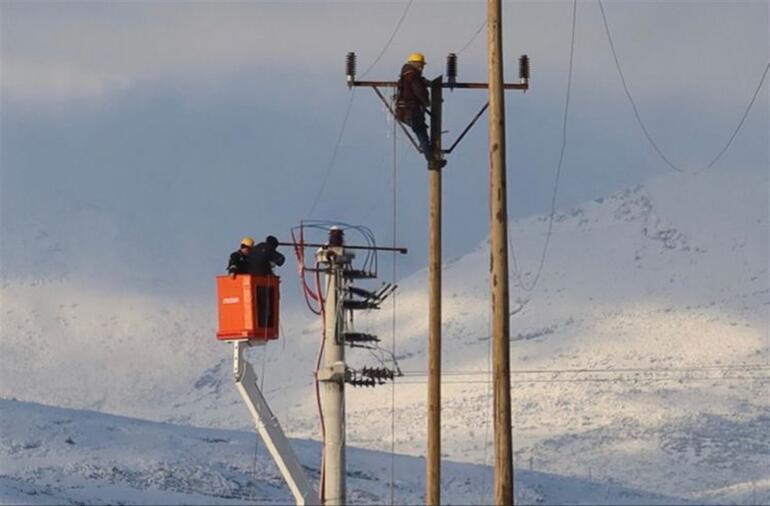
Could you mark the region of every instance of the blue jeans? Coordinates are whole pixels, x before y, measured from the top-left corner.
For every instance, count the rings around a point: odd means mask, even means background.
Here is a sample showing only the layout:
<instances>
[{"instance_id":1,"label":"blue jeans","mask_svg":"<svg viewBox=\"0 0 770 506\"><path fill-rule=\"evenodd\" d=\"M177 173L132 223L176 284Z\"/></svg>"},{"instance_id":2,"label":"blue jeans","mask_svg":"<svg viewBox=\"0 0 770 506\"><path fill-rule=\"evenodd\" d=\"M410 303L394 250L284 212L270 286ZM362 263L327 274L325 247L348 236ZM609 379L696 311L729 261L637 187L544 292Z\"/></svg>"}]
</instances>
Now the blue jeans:
<instances>
[{"instance_id":1,"label":"blue jeans","mask_svg":"<svg viewBox=\"0 0 770 506\"><path fill-rule=\"evenodd\" d=\"M432 158L432 150L430 140L428 134L424 116L423 114L413 113L407 119L406 123L414 132L418 140L420 146L427 161L430 162Z\"/></svg>"}]
</instances>

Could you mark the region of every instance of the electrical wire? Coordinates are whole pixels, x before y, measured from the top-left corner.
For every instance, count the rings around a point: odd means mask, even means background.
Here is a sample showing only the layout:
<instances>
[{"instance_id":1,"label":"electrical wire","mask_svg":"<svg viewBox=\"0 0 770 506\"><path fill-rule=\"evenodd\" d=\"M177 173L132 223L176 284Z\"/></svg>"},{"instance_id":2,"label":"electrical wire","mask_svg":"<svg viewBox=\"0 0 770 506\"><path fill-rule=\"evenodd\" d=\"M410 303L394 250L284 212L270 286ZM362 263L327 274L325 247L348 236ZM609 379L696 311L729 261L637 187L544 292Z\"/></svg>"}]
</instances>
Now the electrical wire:
<instances>
[{"instance_id":1,"label":"electrical wire","mask_svg":"<svg viewBox=\"0 0 770 506\"><path fill-rule=\"evenodd\" d=\"M326 171L321 186L314 199L311 207L308 216L312 216L316 208L325 189L333 168L336 162L338 153L346 128L354 100L355 94L355 89L352 89L350 95L343 119L332 154L331 158L327 166ZM374 67L378 63L392 43L404 20L414 0L410 0L406 6L390 37L378 55L370 66L361 74L361 78L365 77Z\"/></svg>"},{"instance_id":2,"label":"electrical wire","mask_svg":"<svg viewBox=\"0 0 770 506\"><path fill-rule=\"evenodd\" d=\"M384 55L389 48L395 38L396 35L404 21L414 1L415 0L409 0L400 17L388 40L381 50L380 52L373 62L360 76L362 78L366 76L376 65Z\"/></svg>"},{"instance_id":3,"label":"electrical wire","mask_svg":"<svg viewBox=\"0 0 770 506\"><path fill-rule=\"evenodd\" d=\"M706 167L696 171L688 171L674 164L662 151L651 135L647 127L643 121L636 103L631 93L623 72L611 33L602 0L597 0L600 10L606 35L620 80L626 96L633 110L634 116L644 135L654 150L662 161L673 170L679 172L691 175L695 175L711 168L722 156L728 149L742 127L754 104L759 92L762 87L770 67L770 63L767 64L751 99L735 129L725 145L710 162Z\"/></svg>"},{"instance_id":4,"label":"electrical wire","mask_svg":"<svg viewBox=\"0 0 770 506\"><path fill-rule=\"evenodd\" d=\"M747 363L745 364L730 364L726 365L708 364L672 367L635 367L601 368L545 369L511 369L511 375L545 374L575 374L598 373L622 373L679 372L731 370L745 371L752 370L770 370L770 364L756 363ZM443 370L441 376L462 376L485 375L488 371L468 370ZM425 370L402 371L404 376L426 376L429 372Z\"/></svg>"},{"instance_id":5,"label":"electrical wire","mask_svg":"<svg viewBox=\"0 0 770 506\"><path fill-rule=\"evenodd\" d=\"M573 0L571 30L571 36L568 71L562 127L562 137L559 158L555 171L546 236L535 275L529 283L525 282L519 269L518 262L511 238L512 234L508 234L514 278L514 282L523 290L528 292L534 290L541 276L544 266L552 235L558 192L567 142L567 127L573 75L577 4L577 0Z\"/></svg>"},{"instance_id":6,"label":"electrical wire","mask_svg":"<svg viewBox=\"0 0 770 506\"><path fill-rule=\"evenodd\" d=\"M512 383L571 383L575 384L584 383L620 383L659 382L674 381L678 382L697 381L770 381L770 375L762 376L698 377L671 377L649 378L595 378L573 379L542 379L512 380ZM444 380L441 384L458 384L462 385L475 384L489 384L492 380ZM397 380L399 384L416 384L423 385L427 384L427 380L402 380Z\"/></svg>"},{"instance_id":7,"label":"electrical wire","mask_svg":"<svg viewBox=\"0 0 770 506\"><path fill-rule=\"evenodd\" d=\"M487 361L485 375L488 381L485 393L486 397L485 427L484 431L483 456L482 466L481 470L482 474L482 485L481 490L480 505L488 504L492 501L487 501L487 474L486 470L488 459L489 431L491 414L492 382L492 357L491 338L487 340ZM487 335L491 337L492 319L492 310L491 305L488 305L487 331Z\"/></svg>"},{"instance_id":8,"label":"electrical wire","mask_svg":"<svg viewBox=\"0 0 770 506\"><path fill-rule=\"evenodd\" d=\"M306 304L312 313L320 316L322 313L322 301L319 293L313 291L308 285L306 277L306 272L304 247L304 228L301 224L299 228L299 241L296 236L296 227L291 230L292 241L298 266L300 284ZM311 300L313 300L318 304L318 308L313 307Z\"/></svg>"},{"instance_id":9,"label":"electrical wire","mask_svg":"<svg viewBox=\"0 0 770 506\"><path fill-rule=\"evenodd\" d=\"M332 170L335 164L339 150L346 128L355 97L355 89L350 91L350 95L343 119L332 154L331 158L326 168L325 174L320 187L314 199L311 207L308 216L312 216L326 187L328 181Z\"/></svg>"},{"instance_id":10,"label":"electrical wire","mask_svg":"<svg viewBox=\"0 0 770 506\"><path fill-rule=\"evenodd\" d=\"M483 29L486 27L487 23L486 18L479 28L475 32L472 36L461 49L456 52L458 56L464 52L476 39Z\"/></svg>"},{"instance_id":11,"label":"electrical wire","mask_svg":"<svg viewBox=\"0 0 770 506\"><path fill-rule=\"evenodd\" d=\"M325 300L329 293L329 283L324 292L321 287L320 274L320 263L316 261L313 270L315 281L315 291L309 288L305 277L306 269L304 252L304 239L305 227L314 230L322 230L327 233L330 227L340 227L343 231L354 230L359 234L369 246L376 246L373 232L367 227L320 220L302 221L300 226L290 229L301 276L301 285L309 308L315 313L321 315L322 327L325 331L326 323L326 307ZM316 360L315 379L315 387L316 401L321 429L322 439L325 440L325 423L321 401L320 382L318 378L325 347L325 332L323 332ZM319 499L322 504L325 499L325 455L322 449L321 462L321 471L319 491ZM376 270L377 264L376 252L368 251L364 261L365 268ZM335 316L335 321L340 321L340 317L343 311L343 303L336 304L337 312ZM315 310L310 303L311 298L319 303L319 311ZM339 293L339 287L337 287L337 294L334 295L336 300L340 300ZM327 283L332 282L329 277ZM299 241L296 235L299 234Z\"/></svg>"},{"instance_id":12,"label":"electrical wire","mask_svg":"<svg viewBox=\"0 0 770 506\"><path fill-rule=\"evenodd\" d=\"M392 210L392 246L394 250L392 253L392 262L391 283L395 285L397 278L397 254L395 250L397 241L398 223L398 217L397 213L398 205L398 176L397 127L395 119L393 119L392 132ZM396 386L395 381L391 381L391 443L390 482L390 502L391 506L395 506L395 393ZM391 353L395 364L397 351L396 342L397 310L397 302L396 293L391 293L392 307L391 323L392 339Z\"/></svg>"}]
</instances>

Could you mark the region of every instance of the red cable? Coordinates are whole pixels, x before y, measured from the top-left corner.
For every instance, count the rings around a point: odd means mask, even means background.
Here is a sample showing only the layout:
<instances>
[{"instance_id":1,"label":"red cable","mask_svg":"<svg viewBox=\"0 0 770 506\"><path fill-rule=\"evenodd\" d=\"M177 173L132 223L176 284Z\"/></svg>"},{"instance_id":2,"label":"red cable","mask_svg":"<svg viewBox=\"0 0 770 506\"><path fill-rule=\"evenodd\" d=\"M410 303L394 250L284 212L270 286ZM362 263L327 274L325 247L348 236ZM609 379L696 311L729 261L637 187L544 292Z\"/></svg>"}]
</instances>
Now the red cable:
<instances>
[{"instance_id":1,"label":"red cable","mask_svg":"<svg viewBox=\"0 0 770 506\"><path fill-rule=\"evenodd\" d=\"M320 369L325 343L325 306L321 291L320 280L319 265L316 261L315 277L316 283L316 288L320 305L320 312L322 320L322 338L317 357L315 376L316 378L315 382L316 398L322 434L322 441L325 441L325 424L321 405L320 388L318 377L318 373ZM321 505L325 502L325 453L323 445L321 451L321 467L319 492Z\"/></svg>"},{"instance_id":2,"label":"red cable","mask_svg":"<svg viewBox=\"0 0 770 506\"><path fill-rule=\"evenodd\" d=\"M304 259L304 239L302 230L298 243L294 230L291 231L292 237L296 257L298 262L299 276L304 299L310 311L317 315L321 314L320 310L313 307L310 301L310 299L320 302L318 294L312 292L306 280L306 273Z\"/></svg>"}]
</instances>

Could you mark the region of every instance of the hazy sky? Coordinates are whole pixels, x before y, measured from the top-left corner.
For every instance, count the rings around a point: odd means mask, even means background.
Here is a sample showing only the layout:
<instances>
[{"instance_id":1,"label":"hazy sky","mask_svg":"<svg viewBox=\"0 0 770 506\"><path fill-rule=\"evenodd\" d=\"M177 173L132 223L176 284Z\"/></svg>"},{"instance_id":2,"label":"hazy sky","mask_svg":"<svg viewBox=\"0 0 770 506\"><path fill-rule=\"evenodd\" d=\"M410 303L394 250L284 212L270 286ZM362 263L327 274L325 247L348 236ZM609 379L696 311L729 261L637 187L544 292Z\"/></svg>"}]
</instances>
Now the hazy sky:
<instances>
[{"instance_id":1,"label":"hazy sky","mask_svg":"<svg viewBox=\"0 0 770 506\"><path fill-rule=\"evenodd\" d=\"M357 51L360 71L368 67L387 41L407 1L303 2L0 2L0 215L2 275L8 279L40 271L54 277L67 271L101 285L204 294L241 236L273 233L283 238L300 219L332 219L372 226L382 244L391 242L393 128L371 90L348 91L344 82L344 53ZM653 136L673 162L697 170L718 152L737 123L768 61L768 2L621 2L605 2L605 8L628 83ZM667 172L635 123L612 60L596 1L578 3L574 73L567 146L558 204L570 206ZM507 93L509 196L512 216L546 212L559 151L570 38L572 2L505 2L504 48L509 80L516 79L516 58L526 52L532 60L531 91ZM461 49L485 19L485 2L414 1L393 43L367 77L393 80L408 53L420 50L428 56L427 76L443 73L446 54ZM488 234L486 117L451 157L445 172L445 254L448 259L472 249ZM398 135L398 241L412 250L399 269L404 274L425 265L427 176L422 160ZM768 83L740 134L714 171L768 171ZM457 91L445 93L446 139L451 142L486 99L484 91ZM460 80L486 81L486 31L459 56ZM356 94L343 140L314 214L308 214L323 182L350 94Z\"/></svg>"}]
</instances>

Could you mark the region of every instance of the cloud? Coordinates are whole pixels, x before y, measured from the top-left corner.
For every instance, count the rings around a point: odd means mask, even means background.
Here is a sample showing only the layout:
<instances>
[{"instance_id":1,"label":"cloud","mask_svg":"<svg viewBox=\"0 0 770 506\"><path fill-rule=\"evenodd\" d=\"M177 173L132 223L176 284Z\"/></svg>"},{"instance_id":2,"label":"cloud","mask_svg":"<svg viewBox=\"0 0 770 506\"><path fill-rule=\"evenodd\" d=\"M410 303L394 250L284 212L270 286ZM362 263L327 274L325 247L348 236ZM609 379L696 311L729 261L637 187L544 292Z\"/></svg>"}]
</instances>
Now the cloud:
<instances>
[{"instance_id":1,"label":"cloud","mask_svg":"<svg viewBox=\"0 0 770 506\"><path fill-rule=\"evenodd\" d=\"M136 251L126 262L135 278L173 280L173 286L204 286L209 278L187 274L218 270L234 236L285 231L303 218L361 220L372 226L383 244L391 240L392 126L372 92L359 88L334 167L326 171L350 92L344 85L344 54L354 49L359 57L359 74L375 61L407 4L400 2L185 2L0 2L1 50L0 216L4 230L34 228L56 236L69 215L82 218L83 226L114 224L126 251ZM675 162L699 169L721 148L741 115L767 57L767 3L689 3L607 2L605 6L626 76L652 135ZM566 157L557 205L570 206L641 181L665 169L639 131L619 83L595 2L578 2L575 66ZM506 75L515 80L515 59L524 51L532 57L532 89L507 95L511 214L518 216L547 212L559 148L571 24L571 2L505 2ZM368 77L393 79L405 55L419 49L429 57L428 76L442 72L444 55L462 48L484 21L484 2L432 2L415 0L393 42ZM488 234L486 119L482 119L451 156L445 185L446 257L462 254ZM426 177L421 160L401 137L399 150L398 241L410 247L409 258L401 260L401 274L424 265ZM766 168L767 94L763 92L739 137L716 168ZM452 141L486 99L484 91L445 93L446 141ZM486 81L485 32L460 55L460 79ZM100 248L79 249L73 243L64 265L101 256ZM8 252L16 248L23 259L28 250L6 239L4 268L16 268ZM165 256L169 244L184 244L184 258ZM84 204L100 209L105 219L76 212ZM314 216L306 215L322 184L324 189Z\"/></svg>"},{"instance_id":2,"label":"cloud","mask_svg":"<svg viewBox=\"0 0 770 506\"><path fill-rule=\"evenodd\" d=\"M24 102L42 102L107 98L108 94L123 91L130 87L132 80L124 75L97 68L80 67L59 62L37 62L29 60L14 61L13 59L4 59L3 68L2 93L16 100Z\"/></svg>"},{"instance_id":3,"label":"cloud","mask_svg":"<svg viewBox=\"0 0 770 506\"><path fill-rule=\"evenodd\" d=\"M390 35L406 3L377 1L352 3L320 2L179 3L143 2L78 3L8 2L2 4L2 91L6 99L43 102L68 98L103 97L107 91L119 91L132 84L171 80L188 87L213 87L248 70L299 69L309 77L334 76L343 82L343 56L348 50L358 51L361 71L373 62ZM694 94L715 101L741 101L755 83L757 70L768 60L768 4L764 2L705 3L701 2L608 2L605 7L625 70L637 94L648 97ZM430 74L441 72L445 55L463 46L485 18L484 2L447 2L415 1L388 50L371 75L394 75L405 55L418 49L428 54ZM533 63L533 85L561 88L568 54L571 2L505 2L505 48L510 62L508 75L515 76L515 59L521 53L529 53ZM618 83L595 2L578 2L577 78L597 89L615 89ZM485 35L483 31L460 58L460 73L467 79L486 79Z\"/></svg>"}]
</instances>

